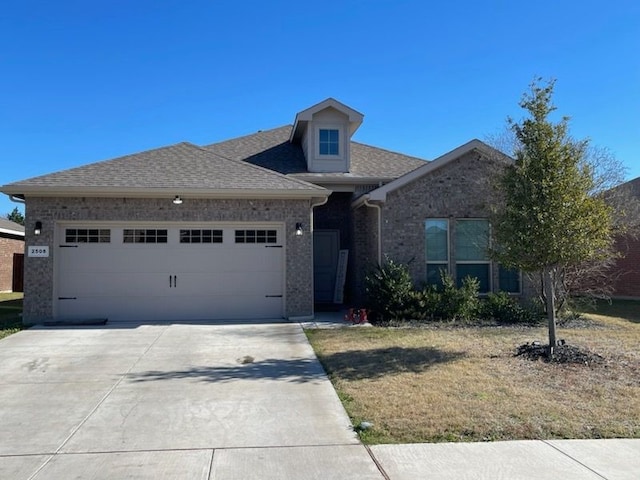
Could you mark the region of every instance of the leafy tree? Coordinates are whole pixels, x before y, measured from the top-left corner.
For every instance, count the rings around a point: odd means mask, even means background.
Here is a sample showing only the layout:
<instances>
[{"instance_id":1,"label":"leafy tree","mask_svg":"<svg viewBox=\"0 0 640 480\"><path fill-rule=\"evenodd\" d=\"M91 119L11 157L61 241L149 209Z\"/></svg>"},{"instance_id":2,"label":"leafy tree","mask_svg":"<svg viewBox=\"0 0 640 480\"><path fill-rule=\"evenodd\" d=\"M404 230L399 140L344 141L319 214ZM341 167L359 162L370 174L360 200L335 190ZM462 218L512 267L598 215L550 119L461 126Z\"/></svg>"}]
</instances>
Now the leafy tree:
<instances>
[{"instance_id":1,"label":"leafy tree","mask_svg":"<svg viewBox=\"0 0 640 480\"><path fill-rule=\"evenodd\" d=\"M640 238L640 200L635 192L624 184L627 168L609 149L588 144L582 160L591 169L593 176L593 187L590 194L604 198L612 210L613 231L616 237L623 235L632 238ZM564 268L562 272L562 282L558 284L556 310L560 311L569 303L585 303L593 306L596 299L610 299L620 274L612 271L618 258L624 256L625 252L620 251L613 242L606 255ZM522 147L512 128L508 124L504 129L487 136L485 142L515 158L515 152ZM532 281L537 281L541 285L541 271L527 274Z\"/></svg>"},{"instance_id":2,"label":"leafy tree","mask_svg":"<svg viewBox=\"0 0 640 480\"><path fill-rule=\"evenodd\" d=\"M567 116L554 123L548 116L556 109L551 102L555 80L540 86L541 79L536 79L519 103L530 115L519 123L508 118L509 125L516 136L515 163L507 167L498 184L503 200L496 213L493 225L495 244L500 246L492 253L506 267L519 268L526 272L541 272L543 297L545 302L549 331L549 354L553 353L556 342L557 293L562 286L565 269L590 261L598 261L607 256L612 246L612 209L601 197L592 194L596 188L593 169L586 159L589 149L588 140L576 141L569 136Z\"/></svg>"},{"instance_id":3,"label":"leafy tree","mask_svg":"<svg viewBox=\"0 0 640 480\"><path fill-rule=\"evenodd\" d=\"M24 217L17 207L15 207L12 212L6 215L6 218L11 221L12 221L21 225L24 225Z\"/></svg>"}]
</instances>

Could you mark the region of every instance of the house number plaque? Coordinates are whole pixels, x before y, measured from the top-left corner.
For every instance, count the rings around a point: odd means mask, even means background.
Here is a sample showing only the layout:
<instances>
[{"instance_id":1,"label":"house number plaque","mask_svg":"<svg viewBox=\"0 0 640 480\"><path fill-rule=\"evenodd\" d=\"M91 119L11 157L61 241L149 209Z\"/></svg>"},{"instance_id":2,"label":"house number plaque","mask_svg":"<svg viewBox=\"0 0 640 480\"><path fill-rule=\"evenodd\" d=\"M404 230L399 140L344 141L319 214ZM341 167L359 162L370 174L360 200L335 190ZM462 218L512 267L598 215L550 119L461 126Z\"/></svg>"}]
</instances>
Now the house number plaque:
<instances>
[{"instance_id":1,"label":"house number plaque","mask_svg":"<svg viewBox=\"0 0 640 480\"><path fill-rule=\"evenodd\" d=\"M28 257L49 257L49 247L47 246L29 246L27 250L28 252Z\"/></svg>"}]
</instances>

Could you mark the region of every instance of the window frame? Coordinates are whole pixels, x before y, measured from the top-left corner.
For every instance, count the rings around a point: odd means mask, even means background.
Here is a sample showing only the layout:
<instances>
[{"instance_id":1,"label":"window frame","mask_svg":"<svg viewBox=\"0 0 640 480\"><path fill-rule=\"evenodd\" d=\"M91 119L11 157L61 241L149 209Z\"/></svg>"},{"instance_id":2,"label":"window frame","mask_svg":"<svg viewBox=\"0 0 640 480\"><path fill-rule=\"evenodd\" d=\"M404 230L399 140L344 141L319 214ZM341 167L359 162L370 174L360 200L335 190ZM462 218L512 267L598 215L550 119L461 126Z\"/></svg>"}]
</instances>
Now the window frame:
<instances>
[{"instance_id":1,"label":"window frame","mask_svg":"<svg viewBox=\"0 0 640 480\"><path fill-rule=\"evenodd\" d=\"M458 232L458 225L460 222L481 221L486 222L487 228L487 237L486 248L489 249L491 245L491 224L488 218L476 217L469 218L455 218L455 229L453 237L453 243L454 249L453 262L455 270L455 279L456 285L461 286L463 278L459 278L458 269L458 265L487 265L487 278L488 282L486 291L482 290L479 291L479 295L486 295L493 291L493 262L487 253L484 260L458 260L457 256L458 244L457 238Z\"/></svg>"},{"instance_id":2,"label":"window frame","mask_svg":"<svg viewBox=\"0 0 640 480\"><path fill-rule=\"evenodd\" d=\"M102 244L111 243L111 230L110 228L66 227L64 231L65 243L70 244Z\"/></svg>"},{"instance_id":3,"label":"window frame","mask_svg":"<svg viewBox=\"0 0 640 480\"><path fill-rule=\"evenodd\" d=\"M271 245L278 244L278 238L279 234L277 229L263 228L239 228L234 230L234 245Z\"/></svg>"},{"instance_id":4,"label":"window frame","mask_svg":"<svg viewBox=\"0 0 640 480\"><path fill-rule=\"evenodd\" d=\"M428 275L429 265L440 265L443 267L439 270L445 270L448 274L450 273L451 253L451 223L449 218L435 217L425 219L423 224L425 237L424 240L425 266L425 282L430 285L441 285L440 277L435 283L429 281ZM446 225L446 240L447 256L446 260L429 261L428 254L427 229L427 221L443 221Z\"/></svg>"},{"instance_id":5,"label":"window frame","mask_svg":"<svg viewBox=\"0 0 640 480\"><path fill-rule=\"evenodd\" d=\"M147 245L167 245L169 239L168 228L124 228L122 231L122 243L126 245L138 245L142 244Z\"/></svg>"},{"instance_id":6,"label":"window frame","mask_svg":"<svg viewBox=\"0 0 640 480\"><path fill-rule=\"evenodd\" d=\"M344 145L344 129L342 125L334 124L321 124L316 126L315 132L316 136L316 144L315 149L316 157L322 160L326 159L331 160L344 159L344 149L346 148ZM320 132L324 130L329 131L337 131L338 135L337 143L338 153L334 154L329 153L325 154L321 153L320 142Z\"/></svg>"},{"instance_id":7,"label":"window frame","mask_svg":"<svg viewBox=\"0 0 640 480\"><path fill-rule=\"evenodd\" d=\"M507 269L499 263L497 266L497 273L498 291L503 291L510 295L517 296L522 295L523 287L523 277L521 269ZM514 291L505 290L501 288L501 278L500 274L502 270L509 270L517 272L518 290Z\"/></svg>"},{"instance_id":8,"label":"window frame","mask_svg":"<svg viewBox=\"0 0 640 480\"><path fill-rule=\"evenodd\" d=\"M178 243L181 245L203 245L224 244L224 229L200 228L180 228L178 233L179 237Z\"/></svg>"}]
</instances>

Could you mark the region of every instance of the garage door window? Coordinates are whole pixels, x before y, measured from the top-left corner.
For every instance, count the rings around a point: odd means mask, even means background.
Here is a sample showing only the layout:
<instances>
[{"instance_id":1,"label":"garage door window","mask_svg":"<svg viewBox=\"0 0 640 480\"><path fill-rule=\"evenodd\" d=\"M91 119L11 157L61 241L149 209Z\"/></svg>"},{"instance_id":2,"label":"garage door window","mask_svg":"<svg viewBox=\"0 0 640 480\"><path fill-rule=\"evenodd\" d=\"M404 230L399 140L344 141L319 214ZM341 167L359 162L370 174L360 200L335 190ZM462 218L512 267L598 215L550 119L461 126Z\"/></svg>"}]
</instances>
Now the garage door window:
<instances>
[{"instance_id":1,"label":"garage door window","mask_svg":"<svg viewBox=\"0 0 640 480\"><path fill-rule=\"evenodd\" d=\"M110 243L110 235L111 231L108 229L65 229L65 243Z\"/></svg>"},{"instance_id":2,"label":"garage door window","mask_svg":"<svg viewBox=\"0 0 640 480\"><path fill-rule=\"evenodd\" d=\"M180 229L180 243L187 244L206 244L223 243L223 230L199 229Z\"/></svg>"},{"instance_id":3,"label":"garage door window","mask_svg":"<svg viewBox=\"0 0 640 480\"><path fill-rule=\"evenodd\" d=\"M123 242L126 243L165 244L167 243L167 229L123 229Z\"/></svg>"},{"instance_id":4,"label":"garage door window","mask_svg":"<svg viewBox=\"0 0 640 480\"><path fill-rule=\"evenodd\" d=\"M257 243L262 244L273 243L277 243L277 230L235 230L235 243L240 243L253 244Z\"/></svg>"}]
</instances>

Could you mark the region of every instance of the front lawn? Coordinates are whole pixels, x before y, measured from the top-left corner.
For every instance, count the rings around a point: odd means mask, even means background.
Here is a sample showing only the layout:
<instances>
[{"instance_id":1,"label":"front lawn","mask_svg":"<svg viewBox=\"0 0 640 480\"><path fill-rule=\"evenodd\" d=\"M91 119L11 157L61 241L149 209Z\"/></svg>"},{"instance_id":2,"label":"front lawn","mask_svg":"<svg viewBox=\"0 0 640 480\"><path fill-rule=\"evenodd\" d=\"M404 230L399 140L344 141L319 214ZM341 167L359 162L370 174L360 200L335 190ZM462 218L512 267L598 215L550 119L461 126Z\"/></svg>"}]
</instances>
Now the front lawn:
<instances>
[{"instance_id":1,"label":"front lawn","mask_svg":"<svg viewBox=\"0 0 640 480\"><path fill-rule=\"evenodd\" d=\"M514 356L517 346L534 341L547 342L547 330L543 327L458 327L444 326L421 328L348 328L332 330L309 330L307 334L355 425L367 420L374 426L360 435L366 443L392 443L502 440L522 439L640 437L640 326L635 315L618 319L604 314L626 315L640 310L640 301L634 304L605 310L559 329L558 336L569 344L584 347L604 357L603 363L586 365L547 363Z\"/></svg>"},{"instance_id":2,"label":"front lawn","mask_svg":"<svg viewBox=\"0 0 640 480\"><path fill-rule=\"evenodd\" d=\"M23 293L0 293L0 339L17 332L23 328L21 318Z\"/></svg>"}]
</instances>

